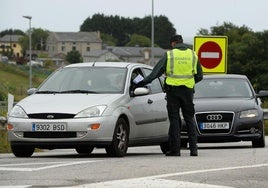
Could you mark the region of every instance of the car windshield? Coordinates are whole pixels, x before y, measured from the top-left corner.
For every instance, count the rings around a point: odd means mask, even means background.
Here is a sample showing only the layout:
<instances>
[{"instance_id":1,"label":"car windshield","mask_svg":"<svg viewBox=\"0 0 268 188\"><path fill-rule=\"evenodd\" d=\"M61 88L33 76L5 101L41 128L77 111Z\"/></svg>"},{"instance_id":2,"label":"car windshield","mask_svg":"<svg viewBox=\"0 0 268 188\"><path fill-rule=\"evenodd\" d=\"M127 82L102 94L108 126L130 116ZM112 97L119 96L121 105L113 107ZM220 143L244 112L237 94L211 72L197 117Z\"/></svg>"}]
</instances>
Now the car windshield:
<instances>
[{"instance_id":1,"label":"car windshield","mask_svg":"<svg viewBox=\"0 0 268 188\"><path fill-rule=\"evenodd\" d=\"M230 98L234 97L245 98L249 98L253 97L253 93L251 88L247 80L241 79L205 79L200 82L196 84L194 97L197 98Z\"/></svg>"},{"instance_id":2,"label":"car windshield","mask_svg":"<svg viewBox=\"0 0 268 188\"><path fill-rule=\"evenodd\" d=\"M71 68L64 68L57 71L46 80L41 86L36 93L95 93L123 93L126 77L127 68L103 67L73 67Z\"/></svg>"}]
</instances>

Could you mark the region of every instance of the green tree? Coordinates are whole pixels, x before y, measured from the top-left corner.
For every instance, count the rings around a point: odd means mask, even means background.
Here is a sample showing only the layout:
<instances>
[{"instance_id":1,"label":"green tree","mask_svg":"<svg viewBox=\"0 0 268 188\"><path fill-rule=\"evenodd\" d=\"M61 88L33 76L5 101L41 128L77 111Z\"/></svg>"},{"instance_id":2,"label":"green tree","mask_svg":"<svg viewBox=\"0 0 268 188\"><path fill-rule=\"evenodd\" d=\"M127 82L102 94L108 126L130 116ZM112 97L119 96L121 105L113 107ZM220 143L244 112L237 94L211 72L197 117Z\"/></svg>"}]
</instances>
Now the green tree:
<instances>
[{"instance_id":1,"label":"green tree","mask_svg":"<svg viewBox=\"0 0 268 188\"><path fill-rule=\"evenodd\" d=\"M162 48L166 49L170 48L170 44L169 42L171 37L176 34L176 30L173 25L166 16L157 16L159 17L155 17L155 37L155 43L162 47Z\"/></svg>"},{"instance_id":2,"label":"green tree","mask_svg":"<svg viewBox=\"0 0 268 188\"><path fill-rule=\"evenodd\" d=\"M148 38L142 35L134 34L132 36L131 34L130 41L125 45L128 46L136 46L143 47L147 47L151 46L151 40Z\"/></svg>"},{"instance_id":3,"label":"green tree","mask_svg":"<svg viewBox=\"0 0 268 188\"><path fill-rule=\"evenodd\" d=\"M198 35L209 35L209 33L208 29L206 29L202 28L198 30Z\"/></svg>"},{"instance_id":4,"label":"green tree","mask_svg":"<svg viewBox=\"0 0 268 188\"><path fill-rule=\"evenodd\" d=\"M46 41L49 35L49 32L50 31L39 28L32 28L32 50L45 50L46 48ZM25 51L29 49L29 29L27 32L28 34L26 35L25 35L19 39L19 42L22 47L23 54L24 54L27 52Z\"/></svg>"},{"instance_id":5,"label":"green tree","mask_svg":"<svg viewBox=\"0 0 268 188\"><path fill-rule=\"evenodd\" d=\"M228 37L228 43L227 72L229 73L242 74L246 75L250 79L254 86L255 90L262 89L268 89L268 75L267 77L268 68L267 64L268 62L268 49L267 45L268 39L268 31L260 32L255 33L249 28L244 25L240 27L235 25L231 23L224 22L223 25L215 26L211 27L209 32L205 32L204 33L205 29L201 29L199 34L216 35L223 35Z\"/></svg>"},{"instance_id":6,"label":"green tree","mask_svg":"<svg viewBox=\"0 0 268 188\"><path fill-rule=\"evenodd\" d=\"M22 54L26 54L26 50L30 49L29 48L29 37L25 35L25 36L19 38L19 43L22 49Z\"/></svg>"},{"instance_id":7,"label":"green tree","mask_svg":"<svg viewBox=\"0 0 268 188\"><path fill-rule=\"evenodd\" d=\"M15 30L11 29L6 29L8 30L4 30L0 32L0 37L2 37L6 35L24 35L26 34L22 31L18 29L13 29Z\"/></svg>"},{"instance_id":8,"label":"green tree","mask_svg":"<svg viewBox=\"0 0 268 188\"><path fill-rule=\"evenodd\" d=\"M104 44L110 46L116 46L117 42L119 41L111 35L109 34L101 33L101 39L102 39Z\"/></svg>"},{"instance_id":9,"label":"green tree","mask_svg":"<svg viewBox=\"0 0 268 188\"><path fill-rule=\"evenodd\" d=\"M152 20L151 16L147 16L143 18L132 18L134 19L119 17L121 16L106 16L102 14L96 14L92 16L92 18L88 17L83 23L80 28L80 31L98 31L110 35L117 40L116 46L125 46L131 40L130 36L134 34L142 35L148 38L151 38L151 29L152 23L151 25ZM173 26L173 24L169 22L168 18L164 16L155 16L154 20L155 32L155 44L163 48L169 48L169 41L170 37L176 33L176 31Z\"/></svg>"},{"instance_id":10,"label":"green tree","mask_svg":"<svg viewBox=\"0 0 268 188\"><path fill-rule=\"evenodd\" d=\"M32 34L32 46L33 44L32 48L35 50L45 50L46 48L46 41L49 35L49 31L48 30L44 30L40 28L34 28Z\"/></svg>"},{"instance_id":11,"label":"green tree","mask_svg":"<svg viewBox=\"0 0 268 188\"><path fill-rule=\"evenodd\" d=\"M67 61L71 64L75 63L79 63L83 61L82 58L81 54L77 51L75 50L68 52L66 58Z\"/></svg>"}]
</instances>

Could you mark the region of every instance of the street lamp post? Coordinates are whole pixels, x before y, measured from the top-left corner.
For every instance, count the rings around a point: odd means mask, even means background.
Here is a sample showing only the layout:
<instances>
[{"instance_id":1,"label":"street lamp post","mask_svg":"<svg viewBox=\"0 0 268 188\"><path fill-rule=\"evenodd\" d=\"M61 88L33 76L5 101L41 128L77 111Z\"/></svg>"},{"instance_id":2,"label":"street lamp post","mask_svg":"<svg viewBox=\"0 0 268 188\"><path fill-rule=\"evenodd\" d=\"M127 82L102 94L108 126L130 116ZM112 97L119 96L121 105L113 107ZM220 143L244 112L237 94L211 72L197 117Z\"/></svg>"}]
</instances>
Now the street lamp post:
<instances>
[{"instance_id":1,"label":"street lamp post","mask_svg":"<svg viewBox=\"0 0 268 188\"><path fill-rule=\"evenodd\" d=\"M25 18L29 20L29 89L32 88L32 62L31 64L32 56L32 46L31 42L32 44L31 33L32 33L31 30L31 21L32 17L30 16L23 16L23 18Z\"/></svg>"},{"instance_id":2,"label":"street lamp post","mask_svg":"<svg viewBox=\"0 0 268 188\"><path fill-rule=\"evenodd\" d=\"M152 16L151 31L151 63L149 64L153 65L154 57L153 48L154 50L154 0L152 0Z\"/></svg>"}]
</instances>

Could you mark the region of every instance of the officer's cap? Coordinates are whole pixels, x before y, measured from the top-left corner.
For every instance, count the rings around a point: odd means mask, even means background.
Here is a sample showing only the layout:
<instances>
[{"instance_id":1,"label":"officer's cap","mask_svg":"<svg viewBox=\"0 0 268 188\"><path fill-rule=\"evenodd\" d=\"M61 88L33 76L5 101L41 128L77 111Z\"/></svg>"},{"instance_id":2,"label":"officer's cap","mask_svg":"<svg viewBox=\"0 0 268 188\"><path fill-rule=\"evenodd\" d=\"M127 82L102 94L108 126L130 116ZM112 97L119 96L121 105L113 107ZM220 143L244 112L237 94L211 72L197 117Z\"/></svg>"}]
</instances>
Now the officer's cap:
<instances>
[{"instance_id":1,"label":"officer's cap","mask_svg":"<svg viewBox=\"0 0 268 188\"><path fill-rule=\"evenodd\" d=\"M171 37L170 42L170 43L175 42L183 42L183 39L181 35L175 35Z\"/></svg>"}]
</instances>

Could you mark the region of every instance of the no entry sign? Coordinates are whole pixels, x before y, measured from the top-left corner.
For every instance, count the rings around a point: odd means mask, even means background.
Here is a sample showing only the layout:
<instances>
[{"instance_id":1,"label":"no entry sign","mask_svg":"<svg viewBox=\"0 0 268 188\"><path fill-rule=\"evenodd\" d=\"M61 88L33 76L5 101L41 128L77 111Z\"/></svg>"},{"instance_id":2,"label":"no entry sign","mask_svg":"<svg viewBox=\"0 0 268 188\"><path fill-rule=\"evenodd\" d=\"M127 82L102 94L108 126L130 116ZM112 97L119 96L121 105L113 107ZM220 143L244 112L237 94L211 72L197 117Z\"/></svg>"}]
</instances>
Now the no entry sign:
<instances>
[{"instance_id":1,"label":"no entry sign","mask_svg":"<svg viewBox=\"0 0 268 188\"><path fill-rule=\"evenodd\" d=\"M200 62L202 66L204 74L205 73L226 73L227 71L227 37L225 36L218 36L214 37L196 36L194 42L194 49L198 56Z\"/></svg>"}]
</instances>

